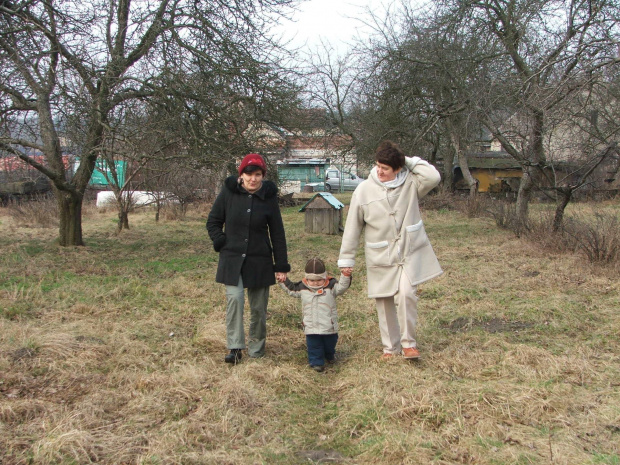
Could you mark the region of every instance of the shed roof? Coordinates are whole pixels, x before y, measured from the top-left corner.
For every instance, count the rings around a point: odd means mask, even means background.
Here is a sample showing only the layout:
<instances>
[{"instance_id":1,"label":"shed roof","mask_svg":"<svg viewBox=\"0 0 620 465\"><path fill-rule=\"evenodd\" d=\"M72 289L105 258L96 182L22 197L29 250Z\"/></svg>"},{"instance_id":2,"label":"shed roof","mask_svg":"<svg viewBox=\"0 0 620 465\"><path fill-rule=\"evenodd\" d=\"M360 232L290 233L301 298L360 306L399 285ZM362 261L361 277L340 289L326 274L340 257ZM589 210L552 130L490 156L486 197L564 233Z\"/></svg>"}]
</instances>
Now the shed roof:
<instances>
[{"instance_id":1,"label":"shed roof","mask_svg":"<svg viewBox=\"0 0 620 465\"><path fill-rule=\"evenodd\" d=\"M520 169L522 165L505 151L487 151L485 152L467 153L467 160L469 168L490 169ZM458 167L458 161L457 161L455 167Z\"/></svg>"},{"instance_id":2,"label":"shed roof","mask_svg":"<svg viewBox=\"0 0 620 465\"><path fill-rule=\"evenodd\" d=\"M344 208L344 204L343 204L334 196L330 193L324 192L319 192L312 197L308 202L306 202L299 211L304 212L308 206L313 202L319 197L323 199L332 207L337 210Z\"/></svg>"}]
</instances>

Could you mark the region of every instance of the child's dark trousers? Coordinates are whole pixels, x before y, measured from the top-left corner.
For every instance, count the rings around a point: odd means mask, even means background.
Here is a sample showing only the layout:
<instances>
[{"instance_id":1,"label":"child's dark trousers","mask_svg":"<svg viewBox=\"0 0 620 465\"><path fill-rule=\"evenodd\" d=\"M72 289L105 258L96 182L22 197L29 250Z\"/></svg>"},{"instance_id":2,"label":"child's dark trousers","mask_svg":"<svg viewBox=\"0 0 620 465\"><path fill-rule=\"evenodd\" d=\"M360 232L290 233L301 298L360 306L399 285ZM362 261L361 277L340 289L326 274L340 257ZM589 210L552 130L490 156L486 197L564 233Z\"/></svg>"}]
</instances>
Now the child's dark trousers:
<instances>
[{"instance_id":1,"label":"child's dark trousers","mask_svg":"<svg viewBox=\"0 0 620 465\"><path fill-rule=\"evenodd\" d=\"M307 334L306 337L309 365L314 366L324 366L326 361L330 362L335 359L335 350L338 339L338 334L329 334L325 335L311 334Z\"/></svg>"}]
</instances>

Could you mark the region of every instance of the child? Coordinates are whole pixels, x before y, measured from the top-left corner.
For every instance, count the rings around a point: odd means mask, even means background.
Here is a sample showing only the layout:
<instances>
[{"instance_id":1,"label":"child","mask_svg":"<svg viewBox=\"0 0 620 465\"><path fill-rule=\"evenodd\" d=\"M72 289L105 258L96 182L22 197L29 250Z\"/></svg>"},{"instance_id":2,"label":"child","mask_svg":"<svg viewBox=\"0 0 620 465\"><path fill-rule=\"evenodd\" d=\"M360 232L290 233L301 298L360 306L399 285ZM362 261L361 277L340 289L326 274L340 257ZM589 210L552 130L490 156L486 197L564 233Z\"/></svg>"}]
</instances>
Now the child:
<instances>
[{"instance_id":1,"label":"child","mask_svg":"<svg viewBox=\"0 0 620 465\"><path fill-rule=\"evenodd\" d=\"M280 282L280 286L291 296L301 298L302 303L303 325L306 338L309 364L315 371L320 372L324 371L325 361L332 364L335 359L335 349L338 338L338 322L336 302L336 297L343 294L350 287L352 270L344 267L339 281L327 275L324 264L319 258L313 258L306 263L305 270L305 277L301 282L293 283L287 278L284 282Z\"/></svg>"}]
</instances>

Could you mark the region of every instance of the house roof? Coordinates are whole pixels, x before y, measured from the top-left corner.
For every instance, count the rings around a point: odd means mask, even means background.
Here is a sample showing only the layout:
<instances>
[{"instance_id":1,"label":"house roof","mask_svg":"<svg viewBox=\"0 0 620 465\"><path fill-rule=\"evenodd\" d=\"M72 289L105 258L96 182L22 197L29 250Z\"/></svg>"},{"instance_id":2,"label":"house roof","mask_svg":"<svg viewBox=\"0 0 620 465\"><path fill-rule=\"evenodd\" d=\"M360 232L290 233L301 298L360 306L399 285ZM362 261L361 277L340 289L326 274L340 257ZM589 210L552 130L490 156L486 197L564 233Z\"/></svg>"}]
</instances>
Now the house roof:
<instances>
[{"instance_id":1,"label":"house roof","mask_svg":"<svg viewBox=\"0 0 620 465\"><path fill-rule=\"evenodd\" d=\"M344 208L344 204L343 204L330 193L320 192L316 194L307 202L302 207L299 211L304 212L308 206L313 202L319 197L323 199L332 207L337 210Z\"/></svg>"}]
</instances>

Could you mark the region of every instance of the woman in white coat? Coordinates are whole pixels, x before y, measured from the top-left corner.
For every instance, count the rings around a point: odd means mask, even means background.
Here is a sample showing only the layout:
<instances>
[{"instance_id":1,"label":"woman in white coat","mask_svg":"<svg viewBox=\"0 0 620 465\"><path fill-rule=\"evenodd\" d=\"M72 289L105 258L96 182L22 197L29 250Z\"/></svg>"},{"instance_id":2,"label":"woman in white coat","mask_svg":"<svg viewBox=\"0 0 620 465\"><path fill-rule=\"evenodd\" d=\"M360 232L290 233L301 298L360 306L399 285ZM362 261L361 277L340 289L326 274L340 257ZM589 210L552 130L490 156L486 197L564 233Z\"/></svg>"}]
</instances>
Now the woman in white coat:
<instances>
[{"instance_id":1,"label":"woman in white coat","mask_svg":"<svg viewBox=\"0 0 620 465\"><path fill-rule=\"evenodd\" d=\"M385 140L377 149L375 156L376 164L367 180L360 184L353 193L346 221L338 263L339 268L354 268L357 248L362 234L364 234L369 298L375 298L383 347L383 360L402 353L407 360L421 357L416 342L417 308L417 285L440 275L442 271L425 231L420 212L418 201L440 183L440 174L432 165L418 157L407 158L397 144Z\"/></svg>"}]
</instances>

